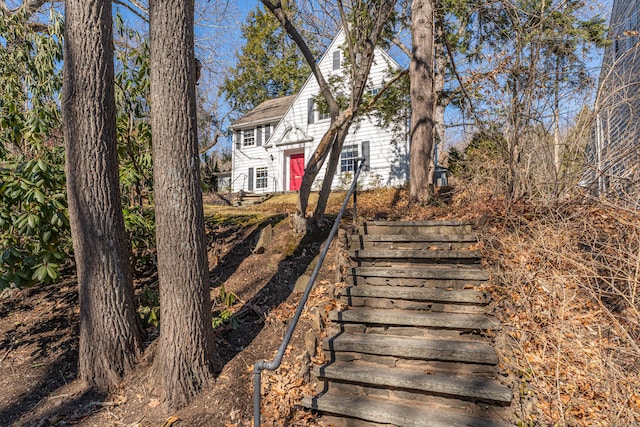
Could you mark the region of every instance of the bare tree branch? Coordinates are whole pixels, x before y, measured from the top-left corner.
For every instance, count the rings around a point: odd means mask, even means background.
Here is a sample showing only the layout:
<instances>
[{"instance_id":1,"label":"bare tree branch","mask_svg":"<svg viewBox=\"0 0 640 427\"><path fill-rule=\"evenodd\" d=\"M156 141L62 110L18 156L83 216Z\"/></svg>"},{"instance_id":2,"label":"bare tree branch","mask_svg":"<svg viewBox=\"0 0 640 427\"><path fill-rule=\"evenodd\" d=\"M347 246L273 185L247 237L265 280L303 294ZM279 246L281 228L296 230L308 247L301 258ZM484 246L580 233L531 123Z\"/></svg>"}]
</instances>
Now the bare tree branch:
<instances>
[{"instance_id":1,"label":"bare tree branch","mask_svg":"<svg viewBox=\"0 0 640 427\"><path fill-rule=\"evenodd\" d=\"M129 0L129 2L133 5L142 13L148 15L149 11L147 7L146 7L140 2L136 0Z\"/></svg>"},{"instance_id":2,"label":"bare tree branch","mask_svg":"<svg viewBox=\"0 0 640 427\"><path fill-rule=\"evenodd\" d=\"M468 103L471 113L475 114L474 104L466 89L465 84L457 69L453 51L449 43L446 38L443 38L443 43L448 56L449 57L451 69L455 76L460 86L459 86L461 91Z\"/></svg>"},{"instance_id":3,"label":"bare tree branch","mask_svg":"<svg viewBox=\"0 0 640 427\"><path fill-rule=\"evenodd\" d=\"M355 65L356 63L356 59L355 52L352 39L347 20L347 18L342 0L338 0L337 3L341 20L342 26L345 33L345 37L347 41L348 51L351 63ZM355 78L355 66L352 66L350 69L352 76L350 77Z\"/></svg>"},{"instance_id":4,"label":"bare tree branch","mask_svg":"<svg viewBox=\"0 0 640 427\"><path fill-rule=\"evenodd\" d=\"M385 92L387 90L401 78L409 73L409 69L404 69L393 77L392 79L385 83L383 87L379 91L367 104L362 110L368 110L373 107Z\"/></svg>"},{"instance_id":5,"label":"bare tree branch","mask_svg":"<svg viewBox=\"0 0 640 427\"><path fill-rule=\"evenodd\" d=\"M147 23L149 22L148 14L148 10L145 9L137 5L135 1L130 0L132 4L133 4L138 8L135 8L121 0L112 0L113 3L124 7L132 13L142 20ZM145 14L142 13L138 10L136 9L138 9L142 10Z\"/></svg>"},{"instance_id":6,"label":"bare tree branch","mask_svg":"<svg viewBox=\"0 0 640 427\"><path fill-rule=\"evenodd\" d=\"M205 153L216 145L221 137L225 134L219 130L216 130L212 140L208 145L199 149L199 155L201 155Z\"/></svg>"},{"instance_id":7,"label":"bare tree branch","mask_svg":"<svg viewBox=\"0 0 640 427\"><path fill-rule=\"evenodd\" d=\"M281 1L277 1L275 4L268 0L261 0L264 5L269 9L282 25L301 51L319 85L321 91L327 102L331 116L334 117L339 114L339 107L331 91L329 86L323 76L310 49L283 9Z\"/></svg>"},{"instance_id":8,"label":"bare tree branch","mask_svg":"<svg viewBox=\"0 0 640 427\"><path fill-rule=\"evenodd\" d=\"M392 41L392 43L402 50L407 56L410 56L411 54L410 50L400 39L396 38L395 37Z\"/></svg>"},{"instance_id":9,"label":"bare tree branch","mask_svg":"<svg viewBox=\"0 0 640 427\"><path fill-rule=\"evenodd\" d=\"M23 11L29 17L36 13L45 3L49 2L49 0L25 0L18 10Z\"/></svg>"}]
</instances>

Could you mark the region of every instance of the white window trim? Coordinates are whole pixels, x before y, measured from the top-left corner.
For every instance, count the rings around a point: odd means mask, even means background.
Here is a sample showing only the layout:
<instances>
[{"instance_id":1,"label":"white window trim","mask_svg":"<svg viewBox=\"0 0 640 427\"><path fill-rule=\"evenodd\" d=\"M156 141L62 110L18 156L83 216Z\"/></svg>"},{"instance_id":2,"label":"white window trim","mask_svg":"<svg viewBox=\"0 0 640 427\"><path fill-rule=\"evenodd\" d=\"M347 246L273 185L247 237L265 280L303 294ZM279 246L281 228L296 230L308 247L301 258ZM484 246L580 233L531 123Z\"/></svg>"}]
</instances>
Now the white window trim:
<instances>
[{"instance_id":1,"label":"white window trim","mask_svg":"<svg viewBox=\"0 0 640 427\"><path fill-rule=\"evenodd\" d=\"M319 111L318 112L318 121L322 121L329 120L330 118L330 112L323 113Z\"/></svg>"}]
</instances>

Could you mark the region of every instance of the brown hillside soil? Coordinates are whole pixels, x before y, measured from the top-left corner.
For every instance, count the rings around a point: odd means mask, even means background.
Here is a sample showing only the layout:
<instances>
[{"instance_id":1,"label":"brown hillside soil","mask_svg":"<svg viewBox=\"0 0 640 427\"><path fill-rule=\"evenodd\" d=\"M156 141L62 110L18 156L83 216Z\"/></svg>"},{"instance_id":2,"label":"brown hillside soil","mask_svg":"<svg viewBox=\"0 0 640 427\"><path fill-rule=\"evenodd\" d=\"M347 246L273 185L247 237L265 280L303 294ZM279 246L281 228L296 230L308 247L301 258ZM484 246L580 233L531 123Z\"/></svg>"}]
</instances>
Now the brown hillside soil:
<instances>
[{"instance_id":1,"label":"brown hillside soil","mask_svg":"<svg viewBox=\"0 0 640 427\"><path fill-rule=\"evenodd\" d=\"M592 425L623 426L640 424L640 352L639 291L640 271L640 218L607 207L570 202L551 206L523 205L506 209L502 201L461 192L434 206L408 207L406 191L392 189L361 193L358 200L358 217L380 219L471 219L476 221L498 315L506 327L493 338L502 357L503 381L514 386L514 421L524 425ZM106 395L87 393L77 379L77 295L72 268L61 283L2 293L0 307L0 426L235 426L252 425L252 365L259 359L273 359L300 297L291 291L298 276L311 271L328 230L304 239L292 235L287 213L295 211L295 194L274 197L252 211L227 207L206 207L210 263L217 344L223 366L215 381L185 409L167 414L161 403L158 384L153 383L153 357L158 328L148 325L147 349L136 371L128 374L118 389ZM294 406L303 395L313 392L314 385L304 381L307 364L304 335L315 331L313 325L336 305L332 300L341 249L333 244L281 368L275 373L263 373L263 426L325 425L311 414ZM152 268L137 275L135 291L145 305L157 289L157 278ZM263 253L252 253L258 236L267 223L274 227L273 240ZM333 194L328 211L335 213L344 195ZM322 362L320 354L312 362Z\"/></svg>"}]
</instances>

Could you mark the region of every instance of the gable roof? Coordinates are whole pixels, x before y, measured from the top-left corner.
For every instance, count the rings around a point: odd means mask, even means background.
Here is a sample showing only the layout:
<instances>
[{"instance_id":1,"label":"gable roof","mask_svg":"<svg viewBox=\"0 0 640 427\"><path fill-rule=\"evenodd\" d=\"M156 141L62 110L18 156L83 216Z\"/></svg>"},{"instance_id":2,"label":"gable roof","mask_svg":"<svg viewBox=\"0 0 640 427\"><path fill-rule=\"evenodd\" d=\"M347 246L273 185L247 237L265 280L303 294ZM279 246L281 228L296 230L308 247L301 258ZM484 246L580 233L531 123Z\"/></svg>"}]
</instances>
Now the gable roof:
<instances>
[{"instance_id":1,"label":"gable roof","mask_svg":"<svg viewBox=\"0 0 640 427\"><path fill-rule=\"evenodd\" d=\"M250 123L257 123L272 120L281 119L295 99L296 95L295 94L279 98L270 99L263 102L233 123L232 123L231 127L236 127Z\"/></svg>"},{"instance_id":2,"label":"gable roof","mask_svg":"<svg viewBox=\"0 0 640 427\"><path fill-rule=\"evenodd\" d=\"M308 85L315 81L315 76L310 72L307 79L298 92L298 93L283 97L274 99L266 100L231 124L233 130L248 124L258 124L274 120L279 120L274 130L273 135L282 125L280 121L289 111L292 107L294 103ZM332 60L328 56L329 52L334 50L344 36L344 29L341 28L338 32L322 55L317 60L318 65L325 60ZM380 53L387 62L397 69L401 69L400 65L384 50L376 45L375 52Z\"/></svg>"}]
</instances>

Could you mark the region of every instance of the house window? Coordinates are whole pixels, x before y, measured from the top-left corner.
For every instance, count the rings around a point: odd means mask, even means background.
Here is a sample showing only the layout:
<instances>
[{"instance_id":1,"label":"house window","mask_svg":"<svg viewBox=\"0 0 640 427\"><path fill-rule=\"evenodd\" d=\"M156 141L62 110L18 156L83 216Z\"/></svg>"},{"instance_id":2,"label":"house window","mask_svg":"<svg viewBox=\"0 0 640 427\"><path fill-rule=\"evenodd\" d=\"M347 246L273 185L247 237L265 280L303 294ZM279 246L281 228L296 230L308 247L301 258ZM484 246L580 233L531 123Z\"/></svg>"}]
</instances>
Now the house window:
<instances>
[{"instance_id":1,"label":"house window","mask_svg":"<svg viewBox=\"0 0 640 427\"><path fill-rule=\"evenodd\" d=\"M374 96L378 94L380 90L379 88L369 88L368 87L367 92L369 95Z\"/></svg>"},{"instance_id":2,"label":"house window","mask_svg":"<svg viewBox=\"0 0 640 427\"><path fill-rule=\"evenodd\" d=\"M266 167L256 168L256 189L263 189L267 188L267 182L268 174L267 169Z\"/></svg>"},{"instance_id":3,"label":"house window","mask_svg":"<svg viewBox=\"0 0 640 427\"><path fill-rule=\"evenodd\" d=\"M347 172L354 172L356 169L358 154L358 145L347 145L343 147L340 158L340 170L342 173Z\"/></svg>"},{"instance_id":4,"label":"house window","mask_svg":"<svg viewBox=\"0 0 640 427\"><path fill-rule=\"evenodd\" d=\"M333 52L333 56L332 69L335 70L339 70L341 65L341 52L338 50L337 50Z\"/></svg>"},{"instance_id":5,"label":"house window","mask_svg":"<svg viewBox=\"0 0 640 427\"><path fill-rule=\"evenodd\" d=\"M251 146L255 145L255 131L254 129L250 129L248 130L244 130L243 133L243 146Z\"/></svg>"},{"instance_id":6,"label":"house window","mask_svg":"<svg viewBox=\"0 0 640 427\"><path fill-rule=\"evenodd\" d=\"M318 119L321 120L326 120L330 118L330 113L327 111L319 111L318 114Z\"/></svg>"}]
</instances>

